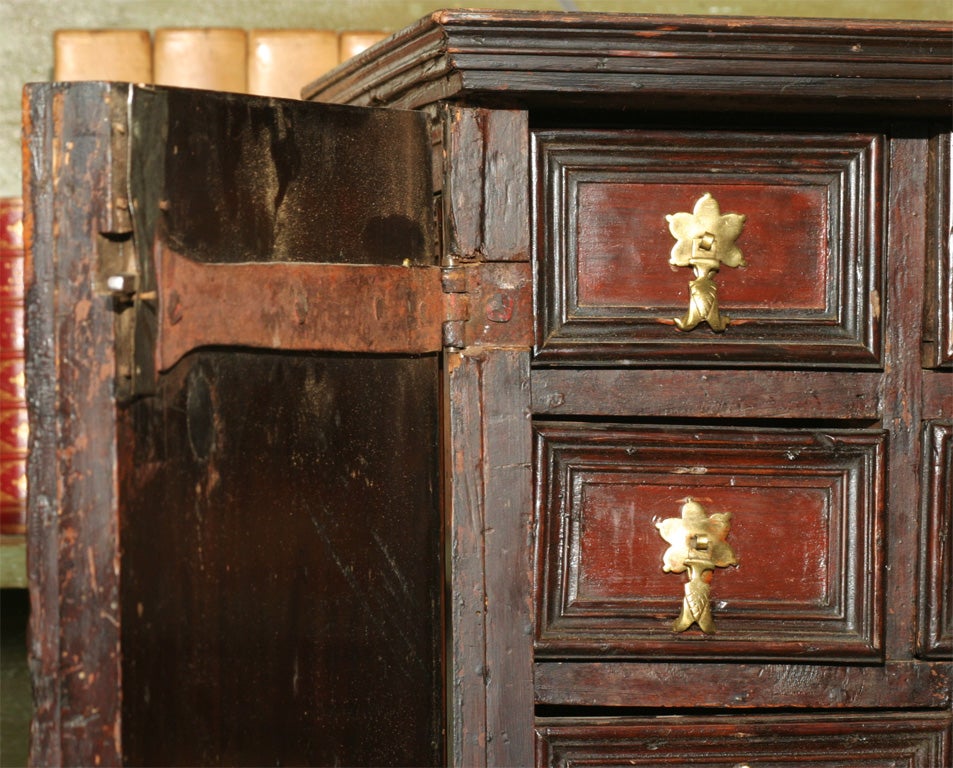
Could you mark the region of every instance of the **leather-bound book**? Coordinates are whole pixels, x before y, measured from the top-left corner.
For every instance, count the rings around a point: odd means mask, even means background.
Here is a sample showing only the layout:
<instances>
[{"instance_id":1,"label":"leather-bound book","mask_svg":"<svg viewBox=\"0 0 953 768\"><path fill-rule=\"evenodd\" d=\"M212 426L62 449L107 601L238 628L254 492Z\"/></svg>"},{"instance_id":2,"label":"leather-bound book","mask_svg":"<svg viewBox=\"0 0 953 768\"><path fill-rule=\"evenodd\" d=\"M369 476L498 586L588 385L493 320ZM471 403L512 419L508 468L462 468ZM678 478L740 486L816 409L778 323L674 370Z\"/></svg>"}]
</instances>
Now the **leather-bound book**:
<instances>
[{"instance_id":1,"label":"leather-bound book","mask_svg":"<svg viewBox=\"0 0 953 768\"><path fill-rule=\"evenodd\" d=\"M153 50L153 71L155 84L221 91L246 92L247 86L246 68L247 54L247 36L245 30L232 28L162 28L155 31Z\"/></svg>"},{"instance_id":2,"label":"leather-bound book","mask_svg":"<svg viewBox=\"0 0 953 768\"><path fill-rule=\"evenodd\" d=\"M115 29L101 30L79 29L65 29L54 32L54 80L61 81L92 80L103 80L148 83L152 81L152 52L151 39L148 31L139 29Z\"/></svg>"},{"instance_id":3,"label":"leather-bound book","mask_svg":"<svg viewBox=\"0 0 953 768\"><path fill-rule=\"evenodd\" d=\"M22 202L19 198L0 198L0 534L23 534L26 529L26 460L28 431L24 384L24 333L23 312L24 308Z\"/></svg>"},{"instance_id":4,"label":"leather-bound book","mask_svg":"<svg viewBox=\"0 0 953 768\"><path fill-rule=\"evenodd\" d=\"M248 32L248 93L261 95L290 98L299 98L302 87L338 64L338 34L331 30L303 29L256 29Z\"/></svg>"}]
</instances>

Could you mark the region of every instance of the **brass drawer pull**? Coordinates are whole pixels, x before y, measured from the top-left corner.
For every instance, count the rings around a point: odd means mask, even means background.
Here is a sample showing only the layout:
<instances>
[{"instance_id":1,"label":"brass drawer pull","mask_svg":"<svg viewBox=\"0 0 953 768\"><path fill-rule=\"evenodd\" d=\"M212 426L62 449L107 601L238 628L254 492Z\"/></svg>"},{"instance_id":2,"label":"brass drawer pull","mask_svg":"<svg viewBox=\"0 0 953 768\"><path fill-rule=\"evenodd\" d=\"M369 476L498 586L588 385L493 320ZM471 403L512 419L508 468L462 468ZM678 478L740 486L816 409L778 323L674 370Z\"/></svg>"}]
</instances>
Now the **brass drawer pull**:
<instances>
[{"instance_id":1,"label":"brass drawer pull","mask_svg":"<svg viewBox=\"0 0 953 768\"><path fill-rule=\"evenodd\" d=\"M673 319L678 330L689 331L705 321L714 332L723 332L731 320L727 315L720 313L714 276L722 265L733 267L746 266L743 254L735 244L746 220L745 215L731 213L722 215L717 200L707 193L696 201L692 213L682 212L666 215L670 231L676 241L668 262L674 267L692 266L696 278L689 283L690 296L689 309L683 317Z\"/></svg>"},{"instance_id":2,"label":"brass drawer pull","mask_svg":"<svg viewBox=\"0 0 953 768\"><path fill-rule=\"evenodd\" d=\"M655 524L660 534L670 545L663 555L663 571L678 573L689 571L689 580L686 584L681 614L672 626L673 632L682 632L696 623L703 632L710 634L715 631L710 605L710 584L715 568L736 565L737 560L732 549L725 541L730 528L730 513L716 513L709 515L701 504L690 498L686 498L681 508L681 517L665 519Z\"/></svg>"}]
</instances>

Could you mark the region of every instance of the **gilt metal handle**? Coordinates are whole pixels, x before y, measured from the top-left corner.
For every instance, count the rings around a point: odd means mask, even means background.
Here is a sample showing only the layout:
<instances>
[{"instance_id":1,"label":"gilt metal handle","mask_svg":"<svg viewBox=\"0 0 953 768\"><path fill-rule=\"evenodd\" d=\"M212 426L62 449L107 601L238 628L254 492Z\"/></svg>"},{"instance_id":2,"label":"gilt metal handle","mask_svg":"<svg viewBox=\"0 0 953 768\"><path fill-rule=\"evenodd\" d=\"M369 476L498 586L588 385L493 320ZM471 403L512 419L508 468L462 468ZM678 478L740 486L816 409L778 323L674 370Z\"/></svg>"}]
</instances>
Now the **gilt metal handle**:
<instances>
[{"instance_id":1,"label":"gilt metal handle","mask_svg":"<svg viewBox=\"0 0 953 768\"><path fill-rule=\"evenodd\" d=\"M673 632L683 632L696 623L704 633L709 634L716 632L710 604L710 584L715 568L734 565L738 562L732 549L725 541L729 531L731 514L727 512L708 515L703 505L691 498L686 498L681 508L681 517L662 520L655 524L660 534L670 545L663 555L663 571L677 573L689 572L689 580L686 584L681 613L672 626Z\"/></svg>"},{"instance_id":2,"label":"gilt metal handle","mask_svg":"<svg viewBox=\"0 0 953 768\"><path fill-rule=\"evenodd\" d=\"M735 243L745 223L746 216L732 213L722 215L718 201L708 192L696 201L692 213L681 212L665 216L671 233L676 240L669 261L673 268L691 266L696 278L689 283L690 299L688 311L680 318L675 318L674 323L679 330L690 331L702 322L706 322L714 332L723 332L730 321L728 315L721 313L718 306L717 289L714 278L722 265L733 267L746 266L743 254Z\"/></svg>"}]
</instances>

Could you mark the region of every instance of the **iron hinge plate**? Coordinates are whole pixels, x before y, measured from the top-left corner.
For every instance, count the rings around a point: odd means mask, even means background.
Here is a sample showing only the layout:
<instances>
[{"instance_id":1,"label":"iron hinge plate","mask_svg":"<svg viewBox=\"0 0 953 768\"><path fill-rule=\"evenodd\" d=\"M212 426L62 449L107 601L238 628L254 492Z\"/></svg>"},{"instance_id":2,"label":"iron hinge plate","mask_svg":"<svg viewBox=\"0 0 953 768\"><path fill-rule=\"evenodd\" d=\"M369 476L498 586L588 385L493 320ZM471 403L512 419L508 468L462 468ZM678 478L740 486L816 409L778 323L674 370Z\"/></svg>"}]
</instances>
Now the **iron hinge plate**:
<instances>
[{"instance_id":1,"label":"iron hinge plate","mask_svg":"<svg viewBox=\"0 0 953 768\"><path fill-rule=\"evenodd\" d=\"M528 262L475 263L452 267L282 262L206 263L192 260L159 243L153 252L156 290L139 294L134 274L111 275L107 282L118 308L155 315L155 342L123 345L136 359L120 362L120 376L131 370L164 372L195 348L232 347L294 351L393 354L431 354L445 347L460 349L476 346L529 347L532 339L532 280ZM146 394L150 389L140 385L133 394Z\"/></svg>"}]
</instances>

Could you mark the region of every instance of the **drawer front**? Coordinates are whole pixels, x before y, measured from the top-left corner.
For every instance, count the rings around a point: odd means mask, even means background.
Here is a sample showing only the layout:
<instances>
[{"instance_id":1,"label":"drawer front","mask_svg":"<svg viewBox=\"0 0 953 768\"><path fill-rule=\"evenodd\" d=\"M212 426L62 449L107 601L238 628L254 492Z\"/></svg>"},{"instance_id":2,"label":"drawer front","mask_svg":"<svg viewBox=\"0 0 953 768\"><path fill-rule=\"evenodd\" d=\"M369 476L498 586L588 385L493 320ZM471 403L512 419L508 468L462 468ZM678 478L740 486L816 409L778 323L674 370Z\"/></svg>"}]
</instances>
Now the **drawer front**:
<instances>
[{"instance_id":1,"label":"drawer front","mask_svg":"<svg viewBox=\"0 0 953 768\"><path fill-rule=\"evenodd\" d=\"M953 420L937 420L925 424L922 453L924 469L920 544L918 550L921 554L920 576L918 651L921 657L948 661L953 653Z\"/></svg>"},{"instance_id":2,"label":"drawer front","mask_svg":"<svg viewBox=\"0 0 953 768\"><path fill-rule=\"evenodd\" d=\"M538 424L536 429L538 521L536 658L592 657L811 660L868 660L882 657L882 519L884 435L878 431L801 431L742 429L704 429ZM705 532L713 540L708 551L719 562L707 569L707 586L698 583L694 568L678 568L672 557L678 533L694 505L702 508L708 521L727 521L726 551L718 551L718 526ZM684 626L699 602L707 603L708 623L700 617Z\"/></svg>"},{"instance_id":3,"label":"drawer front","mask_svg":"<svg viewBox=\"0 0 953 768\"><path fill-rule=\"evenodd\" d=\"M928 196L931 220L927 231L928 261L924 325L924 362L928 367L953 368L953 256L950 237L953 232L953 166L950 159L953 154L953 133L947 132L935 137L931 142Z\"/></svg>"},{"instance_id":4,"label":"drawer front","mask_svg":"<svg viewBox=\"0 0 953 768\"><path fill-rule=\"evenodd\" d=\"M535 351L538 362L650 365L676 361L702 365L738 363L781 365L828 364L877 367L881 364L883 139L877 134L766 134L558 130L534 133L539 307ZM700 264L710 264L717 253L716 272L703 275ZM715 321L728 315L731 319L722 331Z\"/></svg>"},{"instance_id":5,"label":"drawer front","mask_svg":"<svg viewBox=\"0 0 953 768\"><path fill-rule=\"evenodd\" d=\"M951 721L949 713L907 714L886 712L873 715L797 715L762 717L697 717L538 721L536 732L537 768L567 768L571 766L640 766L644 768L699 765L727 768L758 767L785 768L894 768L900 764L912 768L934 768L951 765Z\"/></svg>"}]
</instances>

